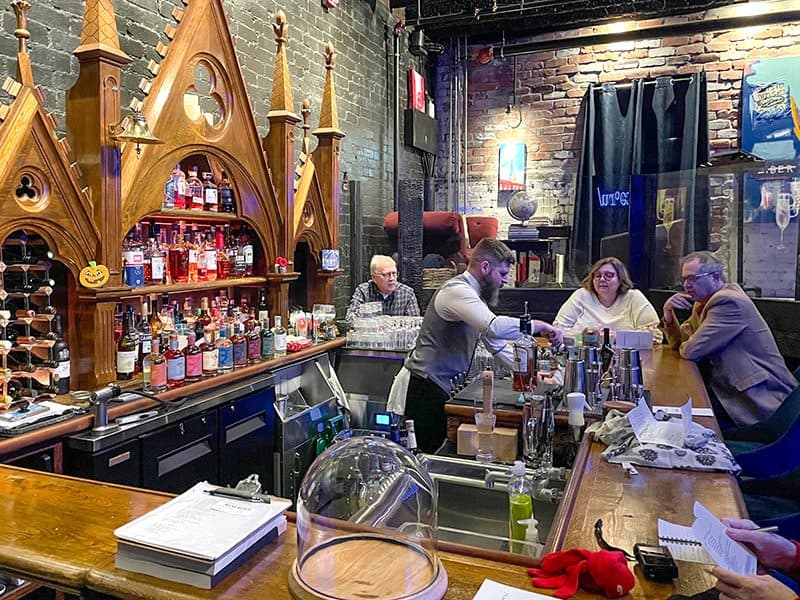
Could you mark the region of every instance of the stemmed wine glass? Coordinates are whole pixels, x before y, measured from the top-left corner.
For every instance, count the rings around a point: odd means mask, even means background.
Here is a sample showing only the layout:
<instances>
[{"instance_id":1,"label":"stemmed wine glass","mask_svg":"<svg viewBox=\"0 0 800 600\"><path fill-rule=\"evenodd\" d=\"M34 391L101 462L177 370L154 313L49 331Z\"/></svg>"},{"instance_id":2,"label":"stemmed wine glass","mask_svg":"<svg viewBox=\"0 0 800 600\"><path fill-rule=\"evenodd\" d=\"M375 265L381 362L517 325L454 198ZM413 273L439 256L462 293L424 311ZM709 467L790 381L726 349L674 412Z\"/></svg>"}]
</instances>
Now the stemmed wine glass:
<instances>
[{"instance_id":1,"label":"stemmed wine glass","mask_svg":"<svg viewBox=\"0 0 800 600\"><path fill-rule=\"evenodd\" d=\"M791 209L790 198L789 194L779 194L775 204L775 220L776 224L780 230L780 241L776 249L779 250L785 250L786 248L784 241L784 233L790 221L790 213Z\"/></svg>"}]
</instances>

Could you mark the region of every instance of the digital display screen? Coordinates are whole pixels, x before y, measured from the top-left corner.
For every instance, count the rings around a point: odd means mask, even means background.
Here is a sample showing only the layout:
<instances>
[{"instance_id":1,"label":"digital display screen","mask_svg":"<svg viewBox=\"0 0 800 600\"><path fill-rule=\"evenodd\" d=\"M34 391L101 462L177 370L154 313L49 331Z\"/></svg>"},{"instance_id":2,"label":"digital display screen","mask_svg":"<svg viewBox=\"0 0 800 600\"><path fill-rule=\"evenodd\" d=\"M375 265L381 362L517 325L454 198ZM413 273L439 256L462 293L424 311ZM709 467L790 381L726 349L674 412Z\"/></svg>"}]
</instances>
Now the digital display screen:
<instances>
[{"instance_id":1,"label":"digital display screen","mask_svg":"<svg viewBox=\"0 0 800 600\"><path fill-rule=\"evenodd\" d=\"M375 421L376 425L388 427L391 425L391 419L389 414L383 413L379 413L375 415Z\"/></svg>"}]
</instances>

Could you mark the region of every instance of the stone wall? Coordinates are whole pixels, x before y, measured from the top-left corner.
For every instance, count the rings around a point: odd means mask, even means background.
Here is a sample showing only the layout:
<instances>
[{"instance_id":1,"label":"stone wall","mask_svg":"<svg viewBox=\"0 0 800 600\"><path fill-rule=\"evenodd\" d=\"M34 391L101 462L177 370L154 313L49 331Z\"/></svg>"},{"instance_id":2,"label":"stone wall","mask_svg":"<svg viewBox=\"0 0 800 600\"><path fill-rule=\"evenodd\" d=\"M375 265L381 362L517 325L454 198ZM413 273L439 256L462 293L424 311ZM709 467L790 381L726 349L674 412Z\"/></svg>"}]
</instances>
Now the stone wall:
<instances>
[{"instance_id":1,"label":"stone wall","mask_svg":"<svg viewBox=\"0 0 800 600\"><path fill-rule=\"evenodd\" d=\"M744 65L752 59L794 54L793 47L800 42L800 24L786 24L755 28L545 51L517 57L517 99L520 110L505 111L513 95L513 58L496 58L488 65L477 65L473 58L482 47L472 47L469 65L468 161L469 175L467 212L494 214L501 219L500 237L504 236L511 219L504 208L497 208L498 145L505 140L523 140L527 146L527 182L539 199L539 215L554 216L559 213L571 221L581 140L582 120L581 104L589 83L624 82L637 78L705 72L708 80L708 118L712 153L737 148L739 132L739 101ZM437 95L442 122L446 124L448 89L451 73L450 61L446 58L440 62ZM440 169L447 165L448 131L443 125L441 138L444 155L439 160ZM439 170L439 178L445 177L444 171ZM663 22L681 22L677 18ZM577 35L591 33L578 30Z\"/></svg>"},{"instance_id":2,"label":"stone wall","mask_svg":"<svg viewBox=\"0 0 800 600\"><path fill-rule=\"evenodd\" d=\"M276 46L271 25L279 8L286 12L289 26L288 55L297 114L303 98L309 97L313 111L320 106L325 71L322 53L325 42L332 41L337 48L336 87L341 127L346 133L341 152L341 170L350 179L361 179L364 202L364 255L366 263L374 252L389 250L381 225L384 215L392 209L392 177L393 161L391 92L393 88L391 46L392 17L382 2L355 0L341 3L339 8L327 12L318 0L291 0L282 3L253 0L228 0L224 3L243 72L253 104L260 134L266 134ZM71 55L80 39L83 5L82 0L32 0L28 26L31 33L30 49L35 81L45 89L47 109L55 115L63 132L65 95L78 75L78 61ZM124 70L122 106L139 93L137 87L141 77L151 77L146 67L150 59L160 59L153 49L159 40L168 42L162 32L165 24L172 22L172 8L185 6L180 0L114 0L121 47L133 60ZM5 3L0 34L0 73L15 75L17 43L13 33L17 25L14 13ZM342 263L347 269L350 229L348 196L342 193L341 219ZM418 158L404 150L401 159L401 178L416 178L422 176ZM337 282L336 303L341 308L350 297L347 271ZM401 41L401 77L409 62L404 35ZM318 122L319 112L312 112L312 127ZM405 87L403 83L401 103L405 106Z\"/></svg>"}]
</instances>

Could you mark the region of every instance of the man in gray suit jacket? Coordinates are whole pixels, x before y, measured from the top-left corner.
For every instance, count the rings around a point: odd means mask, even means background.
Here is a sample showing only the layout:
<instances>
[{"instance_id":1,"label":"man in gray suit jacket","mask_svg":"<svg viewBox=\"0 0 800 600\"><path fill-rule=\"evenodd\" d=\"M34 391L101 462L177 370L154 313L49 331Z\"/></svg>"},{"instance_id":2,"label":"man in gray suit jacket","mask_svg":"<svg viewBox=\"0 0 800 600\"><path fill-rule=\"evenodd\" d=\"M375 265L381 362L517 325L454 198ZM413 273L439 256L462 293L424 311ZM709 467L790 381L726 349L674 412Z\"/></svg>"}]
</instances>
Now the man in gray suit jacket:
<instances>
[{"instance_id":1,"label":"man in gray suit jacket","mask_svg":"<svg viewBox=\"0 0 800 600\"><path fill-rule=\"evenodd\" d=\"M774 412L798 383L787 368L769 328L752 301L738 284L725 282L722 263L710 252L703 251L686 255L681 264L681 282L685 291L673 295L665 303L663 309L663 325L668 342L683 358L694 361L707 360L710 368L705 384L735 425L744 426L764 420ZM681 324L673 313L675 309L692 310L691 316Z\"/></svg>"}]
</instances>

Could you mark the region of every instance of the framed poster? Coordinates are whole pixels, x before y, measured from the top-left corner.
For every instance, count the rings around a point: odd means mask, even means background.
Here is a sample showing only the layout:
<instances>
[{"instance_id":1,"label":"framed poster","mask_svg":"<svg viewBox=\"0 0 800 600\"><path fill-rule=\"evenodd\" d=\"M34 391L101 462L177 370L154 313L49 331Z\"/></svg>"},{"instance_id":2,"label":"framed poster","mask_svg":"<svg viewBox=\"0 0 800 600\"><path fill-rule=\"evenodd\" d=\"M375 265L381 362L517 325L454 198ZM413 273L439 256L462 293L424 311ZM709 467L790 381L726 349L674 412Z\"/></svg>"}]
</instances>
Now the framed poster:
<instances>
[{"instance_id":1,"label":"framed poster","mask_svg":"<svg viewBox=\"0 0 800 600\"><path fill-rule=\"evenodd\" d=\"M505 206L509 198L516 191L526 189L526 146L524 142L518 141L500 143L499 151L498 186L498 206Z\"/></svg>"}]
</instances>

